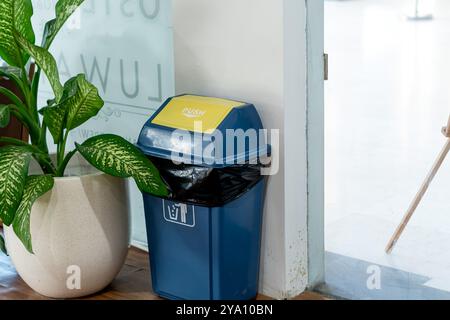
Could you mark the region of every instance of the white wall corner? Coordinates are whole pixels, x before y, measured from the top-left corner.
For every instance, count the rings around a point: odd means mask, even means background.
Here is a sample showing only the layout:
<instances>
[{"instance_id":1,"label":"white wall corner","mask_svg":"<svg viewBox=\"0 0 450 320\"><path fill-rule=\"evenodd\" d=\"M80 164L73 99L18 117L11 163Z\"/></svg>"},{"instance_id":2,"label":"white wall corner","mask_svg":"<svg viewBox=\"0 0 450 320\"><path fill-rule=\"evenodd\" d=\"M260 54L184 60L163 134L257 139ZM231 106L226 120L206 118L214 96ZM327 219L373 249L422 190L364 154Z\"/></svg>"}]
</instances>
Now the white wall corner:
<instances>
[{"instance_id":1,"label":"white wall corner","mask_svg":"<svg viewBox=\"0 0 450 320\"><path fill-rule=\"evenodd\" d=\"M285 298L292 298L302 293L306 288L308 283L307 224L307 177L306 106L307 96L306 91L307 85L306 72L307 68L306 41L306 14L305 1L291 0L284 0L284 90L285 124L284 130L285 138L285 228L284 236L285 240Z\"/></svg>"}]
</instances>

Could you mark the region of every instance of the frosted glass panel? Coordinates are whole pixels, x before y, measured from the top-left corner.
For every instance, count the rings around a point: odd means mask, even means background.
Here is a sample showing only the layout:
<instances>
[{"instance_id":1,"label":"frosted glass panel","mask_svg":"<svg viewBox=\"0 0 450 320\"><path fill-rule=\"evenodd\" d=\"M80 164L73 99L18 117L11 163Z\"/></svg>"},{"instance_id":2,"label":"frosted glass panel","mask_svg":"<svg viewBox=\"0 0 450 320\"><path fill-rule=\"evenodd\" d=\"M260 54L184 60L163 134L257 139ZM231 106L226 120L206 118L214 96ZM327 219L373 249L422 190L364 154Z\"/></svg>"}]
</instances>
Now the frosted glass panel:
<instances>
[{"instance_id":1,"label":"frosted glass panel","mask_svg":"<svg viewBox=\"0 0 450 320\"><path fill-rule=\"evenodd\" d=\"M68 148L72 149L75 141L82 142L93 135L101 133L113 133L121 135L132 142L136 141L141 127L166 98L174 94L173 50L171 16L171 2L167 0L86 0L80 8L66 24L52 46L51 50L59 65L62 82L80 73L85 73L88 79L95 84L106 103L103 109L96 118L73 131L70 136ZM130 182L131 209L133 220L133 241L146 245L146 240L143 213L142 198L135 185ZM42 32L45 22L53 18L55 0L37 0L33 2L35 12L33 21L39 43L42 36ZM54 97L48 82L44 77L40 86L40 105L44 106L46 100ZM54 151L53 144L49 138L49 143Z\"/></svg>"}]
</instances>

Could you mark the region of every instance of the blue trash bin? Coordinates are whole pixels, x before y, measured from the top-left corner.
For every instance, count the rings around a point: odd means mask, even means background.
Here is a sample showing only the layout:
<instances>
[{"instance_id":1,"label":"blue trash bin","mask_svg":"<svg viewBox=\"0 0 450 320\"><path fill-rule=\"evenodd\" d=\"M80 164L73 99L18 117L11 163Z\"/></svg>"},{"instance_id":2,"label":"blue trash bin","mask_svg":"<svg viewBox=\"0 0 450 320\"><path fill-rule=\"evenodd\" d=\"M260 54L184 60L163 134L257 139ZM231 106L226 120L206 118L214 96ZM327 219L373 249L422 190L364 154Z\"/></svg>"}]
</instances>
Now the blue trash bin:
<instances>
[{"instance_id":1,"label":"blue trash bin","mask_svg":"<svg viewBox=\"0 0 450 320\"><path fill-rule=\"evenodd\" d=\"M171 299L202 300L248 300L256 297L258 288L262 218L266 179L259 174L257 179L253 179L238 195L228 191L224 192L219 188L209 196L204 194L196 196L196 189L191 190L190 196L177 191L166 199L143 193L153 289L160 296ZM215 170L216 181L220 181L220 173L242 167L244 171L251 162L257 169L262 156L269 156L270 148L263 137L258 135L256 143L250 143L251 129L258 131L263 129L261 119L253 105L235 101L190 95L183 95L168 99L144 126L137 143L138 147L155 162L156 167L162 161L167 161L191 165L203 172L211 173ZM244 146L239 146L239 138L234 134L233 145L226 141L231 139L230 131L240 130L248 134L244 140ZM219 141L217 135L223 135L223 141ZM161 171L162 177L166 179L165 172ZM182 179L189 180L189 177L178 177ZM179 183L184 187L187 183Z\"/></svg>"}]
</instances>

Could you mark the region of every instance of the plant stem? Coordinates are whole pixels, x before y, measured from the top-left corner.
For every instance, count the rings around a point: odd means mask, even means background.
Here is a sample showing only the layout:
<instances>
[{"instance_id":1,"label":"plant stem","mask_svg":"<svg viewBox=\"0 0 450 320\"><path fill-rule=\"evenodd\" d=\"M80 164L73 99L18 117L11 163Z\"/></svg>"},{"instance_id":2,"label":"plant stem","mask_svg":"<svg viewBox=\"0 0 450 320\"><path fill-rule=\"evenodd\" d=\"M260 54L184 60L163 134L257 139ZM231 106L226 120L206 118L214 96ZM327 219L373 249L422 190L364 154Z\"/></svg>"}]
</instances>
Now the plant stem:
<instances>
[{"instance_id":1,"label":"plant stem","mask_svg":"<svg viewBox=\"0 0 450 320\"><path fill-rule=\"evenodd\" d=\"M37 70L33 76L33 80L32 78L30 93L32 98L32 104L31 106L33 114L34 112L34 116L39 122L39 117L37 101L38 92L40 77L41 73L41 69L36 66Z\"/></svg>"},{"instance_id":2,"label":"plant stem","mask_svg":"<svg viewBox=\"0 0 450 320\"><path fill-rule=\"evenodd\" d=\"M44 173L47 174L56 175L56 169L48 154L49 153L42 153L38 154L33 154L35 159L39 164Z\"/></svg>"},{"instance_id":3,"label":"plant stem","mask_svg":"<svg viewBox=\"0 0 450 320\"><path fill-rule=\"evenodd\" d=\"M35 123L35 122L31 117L28 110L27 106L23 103L21 99L17 97L14 93L7 89L3 87L0 87L0 94L2 94L6 96L13 104L17 112L26 120L29 127L30 131L33 131L34 134L39 134L39 123Z\"/></svg>"},{"instance_id":4,"label":"plant stem","mask_svg":"<svg viewBox=\"0 0 450 320\"><path fill-rule=\"evenodd\" d=\"M28 74L26 70L25 66L22 66L22 79L23 83L27 84L28 87L29 85L29 83Z\"/></svg>"},{"instance_id":5,"label":"plant stem","mask_svg":"<svg viewBox=\"0 0 450 320\"><path fill-rule=\"evenodd\" d=\"M65 151L68 137L69 132L70 131L66 129L65 134L64 132L64 137L62 141L59 146L59 149L57 157L58 157L58 167L62 166L64 159L65 155Z\"/></svg>"},{"instance_id":6,"label":"plant stem","mask_svg":"<svg viewBox=\"0 0 450 320\"><path fill-rule=\"evenodd\" d=\"M40 77L41 73L41 69L39 67L34 75L31 86L31 90L33 97L37 97L38 93ZM37 101L36 102L37 104Z\"/></svg>"},{"instance_id":7,"label":"plant stem","mask_svg":"<svg viewBox=\"0 0 450 320\"><path fill-rule=\"evenodd\" d=\"M26 126L29 131L30 136L32 141L34 142L39 141L40 133L40 128L38 124L36 124L26 111L16 106L13 106L12 111L13 115L17 118Z\"/></svg>"},{"instance_id":8,"label":"plant stem","mask_svg":"<svg viewBox=\"0 0 450 320\"><path fill-rule=\"evenodd\" d=\"M22 89L25 102L29 112L34 116L33 111L33 100L37 100L33 98L30 85L30 80L29 80L27 71L24 66L23 68L22 66L22 83L25 84ZM39 117L34 117L34 119L40 126L40 122Z\"/></svg>"},{"instance_id":9,"label":"plant stem","mask_svg":"<svg viewBox=\"0 0 450 320\"><path fill-rule=\"evenodd\" d=\"M46 139L46 135L47 127L44 121L41 126L39 139L38 143L38 147L43 151L47 153L48 153L48 148Z\"/></svg>"},{"instance_id":10,"label":"plant stem","mask_svg":"<svg viewBox=\"0 0 450 320\"><path fill-rule=\"evenodd\" d=\"M63 161L59 166L56 173L56 177L63 177L67 166L72 157L76 154L77 150L75 149L67 154Z\"/></svg>"},{"instance_id":11,"label":"plant stem","mask_svg":"<svg viewBox=\"0 0 450 320\"><path fill-rule=\"evenodd\" d=\"M29 144L21 140L13 138L7 137L0 137L0 143L7 144L9 144L17 146L25 146L36 151L37 150L35 146Z\"/></svg>"},{"instance_id":12,"label":"plant stem","mask_svg":"<svg viewBox=\"0 0 450 320\"><path fill-rule=\"evenodd\" d=\"M12 114L28 128L32 143L37 145L37 147L33 146L35 149L35 157L45 173L49 173L54 174L56 170L48 154L48 148L46 138L46 127L43 123L41 127L39 116L37 109L37 96L34 96L25 68L22 68L22 76L21 78L13 74L2 72L0 74L8 77L12 81L13 81L20 90L24 98L25 103L16 95L12 92L4 87L0 87L0 93L6 96L14 105L12 109ZM32 146L26 143L18 144L18 141L13 141L9 140L9 144ZM35 76L32 81L36 80Z\"/></svg>"},{"instance_id":13,"label":"plant stem","mask_svg":"<svg viewBox=\"0 0 450 320\"><path fill-rule=\"evenodd\" d=\"M19 97L12 92L6 88L2 87L0 87L0 94L2 94L7 97L10 101L18 107L19 107L25 110L23 111L28 111L26 106Z\"/></svg>"},{"instance_id":14,"label":"plant stem","mask_svg":"<svg viewBox=\"0 0 450 320\"><path fill-rule=\"evenodd\" d=\"M24 85L22 81L18 76L13 73L4 71L0 69L0 76L8 78L11 81L20 89L22 94L25 95L26 90Z\"/></svg>"},{"instance_id":15,"label":"plant stem","mask_svg":"<svg viewBox=\"0 0 450 320\"><path fill-rule=\"evenodd\" d=\"M40 68L36 65L37 70L34 74L31 84L31 94L33 98L33 104L32 108L34 113L35 118L39 119L39 115L37 101L38 92L41 73L41 68ZM48 153L48 145L46 137L47 135L47 127L44 121L42 121L41 133L39 146Z\"/></svg>"}]
</instances>

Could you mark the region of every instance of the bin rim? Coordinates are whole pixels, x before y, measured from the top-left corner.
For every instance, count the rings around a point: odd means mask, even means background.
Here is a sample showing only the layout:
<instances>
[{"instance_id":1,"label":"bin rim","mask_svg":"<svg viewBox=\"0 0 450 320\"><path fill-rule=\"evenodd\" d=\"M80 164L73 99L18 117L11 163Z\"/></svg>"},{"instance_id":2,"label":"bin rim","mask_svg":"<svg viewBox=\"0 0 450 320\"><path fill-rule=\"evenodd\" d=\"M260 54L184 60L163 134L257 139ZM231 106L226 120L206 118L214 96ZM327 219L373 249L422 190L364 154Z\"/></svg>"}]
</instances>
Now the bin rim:
<instances>
[{"instance_id":1,"label":"bin rim","mask_svg":"<svg viewBox=\"0 0 450 320\"><path fill-rule=\"evenodd\" d=\"M145 155L168 160L205 167L216 168L223 168L251 163L252 164L261 164L270 163L272 149L266 137L257 136L257 143L251 146L246 146L242 149L238 149L235 145L233 150L228 150L228 146L224 138L222 146L214 145L223 153L214 155L208 154L203 154L203 150L216 140L214 135L218 132L225 136L228 129L241 130L246 132L250 129L257 130L263 130L263 125L260 117L254 105L250 103L234 100L210 97L186 93L168 98L154 114L149 119L144 125L137 140L136 145ZM195 133L189 125L181 124L179 129L166 123L165 120L153 121L162 113L172 100L183 96L187 96L203 98L209 98L221 100L226 100L232 103L237 103L237 106L229 109L224 117L212 133L207 131ZM191 136L191 146L182 151L184 153L177 153L179 148L173 148L168 144L159 142L168 140L173 133L177 132L178 129ZM198 134L202 135L202 142L199 142L195 139ZM178 115L179 109L184 106L173 105ZM197 151L194 142L196 146L202 146L201 150ZM188 101L186 107L190 107ZM219 112L219 118L223 115ZM173 115L165 115L166 118ZM203 139L206 135L208 139Z\"/></svg>"},{"instance_id":2,"label":"bin rim","mask_svg":"<svg viewBox=\"0 0 450 320\"><path fill-rule=\"evenodd\" d=\"M255 164L261 164L261 159L272 158L271 149L271 145L267 144L254 151L248 151L235 155L228 156L221 159L214 159L212 158L202 159L198 156L194 155L190 155L190 162L184 164L195 165L201 167L206 167L219 169L224 168L245 165L250 163ZM175 160L170 150L153 147L147 147L137 143L136 146L144 155L167 160ZM221 160L222 163L218 163L217 160ZM252 163L255 161L256 159L256 163Z\"/></svg>"}]
</instances>

